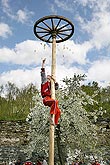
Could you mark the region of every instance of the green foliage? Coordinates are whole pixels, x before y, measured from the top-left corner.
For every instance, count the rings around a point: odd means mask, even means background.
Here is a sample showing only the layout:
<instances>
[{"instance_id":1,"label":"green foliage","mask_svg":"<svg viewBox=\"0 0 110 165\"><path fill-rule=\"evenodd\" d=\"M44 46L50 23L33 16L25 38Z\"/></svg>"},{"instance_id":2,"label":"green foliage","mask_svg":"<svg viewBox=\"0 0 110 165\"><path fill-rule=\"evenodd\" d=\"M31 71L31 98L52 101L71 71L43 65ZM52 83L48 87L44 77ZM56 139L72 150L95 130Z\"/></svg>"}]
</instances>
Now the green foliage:
<instances>
[{"instance_id":1,"label":"green foliage","mask_svg":"<svg viewBox=\"0 0 110 165\"><path fill-rule=\"evenodd\" d=\"M67 157L67 156L70 152L73 157L76 154L72 152L76 149L80 150L84 153L88 153L86 152L92 153L94 150L97 143L97 127L90 121L88 117L88 113L85 111L84 106L88 104L93 104L94 100L81 89L80 80L84 80L84 76L76 76L75 74L74 78L68 79L67 78L63 80L65 84L65 85L64 89L59 89L61 90L57 91L56 96L59 101L59 105L62 112L61 114L61 118L59 124L60 128L59 133L60 131L60 138L59 145L60 143L62 149L62 153L64 154L63 158ZM30 123L30 145L29 145L27 150L25 151L27 152L29 157L31 157L32 153L32 152L43 153L48 154L49 142L49 130L48 126L49 126L48 118L49 112L49 108L45 107L42 103L42 101L40 97L40 95L37 95L35 101L36 99L36 105L31 111L27 118ZM55 129L55 144L58 144L58 126L56 126ZM59 151L61 152L61 150L57 150L60 147L55 145L55 155L60 155Z\"/></svg>"},{"instance_id":2,"label":"green foliage","mask_svg":"<svg viewBox=\"0 0 110 165\"><path fill-rule=\"evenodd\" d=\"M35 151L37 155L44 156L44 154L48 153L49 137L49 123L48 119L49 109L42 104L42 99L40 93L36 93L38 94L33 98L36 103L35 107L31 109L30 108L30 113L28 115L26 120L30 123L30 144L28 145L28 149L26 149L26 152L29 158L30 158Z\"/></svg>"},{"instance_id":3,"label":"green foliage","mask_svg":"<svg viewBox=\"0 0 110 165\"><path fill-rule=\"evenodd\" d=\"M1 86L0 89L0 120L25 120L30 110L30 108L34 107L34 103L32 99L32 98L37 92L36 88L33 84L29 84L28 86L21 89L20 89L13 84L9 82L5 86ZM4 97L2 96L4 93Z\"/></svg>"},{"instance_id":4,"label":"green foliage","mask_svg":"<svg viewBox=\"0 0 110 165\"><path fill-rule=\"evenodd\" d=\"M90 83L87 85L81 85L85 78L85 75L81 76L82 75L74 75L74 77L69 79L67 78L63 80L64 84L64 87L56 92L56 97L59 101L59 106L62 111L60 121L58 126L55 126L55 159L57 160L59 155L60 159L64 159L68 156L70 157L74 157L78 155L82 157L85 155L89 155L93 154L98 156L102 156L106 158L109 151L110 141L109 143L110 136L109 132L107 132L106 128L107 124L109 127L110 117L110 86L103 88L99 87L97 82ZM4 86L0 86L0 120L25 120L27 116L27 120L30 124L30 141L29 145L26 150L27 155L30 157L36 154L42 156L48 156L49 151L49 123L48 118L50 109L42 104L42 99L40 94L36 88L33 84L29 84L29 85L21 89L17 88L14 84L9 83ZM102 124L100 123L105 121L106 125ZM103 143L105 145L100 148ZM4 93L5 97L2 97Z\"/></svg>"},{"instance_id":5,"label":"green foliage","mask_svg":"<svg viewBox=\"0 0 110 165\"><path fill-rule=\"evenodd\" d=\"M89 112L94 112L93 115L94 117L94 114L97 114L98 118L98 120L106 120L108 117L110 120L110 86L109 86L105 88L103 88L99 87L97 82L93 82L93 83L90 84L90 82L88 85L84 85L82 86L82 90L84 91L92 97L93 96L94 96L94 100L96 101L92 106L88 104L88 105L85 106L86 111Z\"/></svg>"},{"instance_id":6,"label":"green foliage","mask_svg":"<svg viewBox=\"0 0 110 165\"><path fill-rule=\"evenodd\" d=\"M84 80L84 76L79 76L78 74L77 78L75 75L73 78L69 79L65 79L64 81L67 86L60 92L63 93L61 100L59 97L59 101L61 104L61 108L63 112L63 114L61 124L62 136L65 137L66 148L70 149L71 150L75 150L76 148L83 151L84 152L88 151L92 152L96 144L97 140L96 136L97 134L95 125L92 124L88 117L88 115L84 108L87 104L92 105L94 102L94 100L88 95L84 92L82 91L80 81L83 80ZM65 129L66 127L66 131Z\"/></svg>"}]
</instances>

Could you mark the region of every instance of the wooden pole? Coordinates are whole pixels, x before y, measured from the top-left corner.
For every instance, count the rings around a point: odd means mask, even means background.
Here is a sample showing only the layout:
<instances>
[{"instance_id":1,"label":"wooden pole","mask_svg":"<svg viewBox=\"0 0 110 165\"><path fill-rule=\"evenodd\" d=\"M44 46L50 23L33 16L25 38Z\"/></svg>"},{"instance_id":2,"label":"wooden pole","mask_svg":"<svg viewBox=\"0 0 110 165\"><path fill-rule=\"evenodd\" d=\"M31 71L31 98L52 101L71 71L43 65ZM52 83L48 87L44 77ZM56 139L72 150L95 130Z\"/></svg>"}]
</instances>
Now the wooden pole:
<instances>
[{"instance_id":1,"label":"wooden pole","mask_svg":"<svg viewBox=\"0 0 110 165\"><path fill-rule=\"evenodd\" d=\"M49 165L54 165L54 125L50 125L49 138ZM55 78L56 72L56 35L53 36L52 45L52 60L51 71L51 75L55 80L56 76ZM54 82L55 81L51 80L51 96L54 100L55 98L55 87ZM52 118L54 124L54 115L52 115Z\"/></svg>"}]
</instances>

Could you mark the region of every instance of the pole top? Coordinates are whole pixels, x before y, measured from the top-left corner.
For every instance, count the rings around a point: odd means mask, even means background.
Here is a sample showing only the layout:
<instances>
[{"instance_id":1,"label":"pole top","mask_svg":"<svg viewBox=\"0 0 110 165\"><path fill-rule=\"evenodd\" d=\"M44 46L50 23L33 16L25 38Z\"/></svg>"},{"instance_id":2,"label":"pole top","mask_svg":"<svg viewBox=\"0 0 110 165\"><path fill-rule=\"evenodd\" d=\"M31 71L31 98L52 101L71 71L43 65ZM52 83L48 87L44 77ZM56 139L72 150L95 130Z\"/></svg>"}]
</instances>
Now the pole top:
<instances>
[{"instance_id":1,"label":"pole top","mask_svg":"<svg viewBox=\"0 0 110 165\"><path fill-rule=\"evenodd\" d=\"M74 26L71 21L64 17L56 15L52 15L43 17L42 18L35 22L34 27L34 33L36 37L45 42L52 43L52 40L55 36L56 40L56 43L59 43L67 40L73 35L74 31Z\"/></svg>"}]
</instances>

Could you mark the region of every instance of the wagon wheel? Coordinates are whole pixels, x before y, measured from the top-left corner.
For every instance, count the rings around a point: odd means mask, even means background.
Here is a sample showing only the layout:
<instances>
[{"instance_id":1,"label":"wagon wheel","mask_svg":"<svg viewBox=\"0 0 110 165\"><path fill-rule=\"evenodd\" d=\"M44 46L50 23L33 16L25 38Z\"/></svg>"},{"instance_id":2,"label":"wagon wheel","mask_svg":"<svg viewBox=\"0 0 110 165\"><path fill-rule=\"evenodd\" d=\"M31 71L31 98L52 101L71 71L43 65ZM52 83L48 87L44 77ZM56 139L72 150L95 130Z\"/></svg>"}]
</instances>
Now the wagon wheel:
<instances>
[{"instance_id":1,"label":"wagon wheel","mask_svg":"<svg viewBox=\"0 0 110 165\"><path fill-rule=\"evenodd\" d=\"M35 36L39 38L41 40L49 43L53 43L52 42L53 37L56 37L56 43L62 42L68 39L73 35L74 31L74 26L67 18L60 16L54 15L50 15L52 16L46 16L42 18L35 22L34 27L34 32Z\"/></svg>"}]
</instances>

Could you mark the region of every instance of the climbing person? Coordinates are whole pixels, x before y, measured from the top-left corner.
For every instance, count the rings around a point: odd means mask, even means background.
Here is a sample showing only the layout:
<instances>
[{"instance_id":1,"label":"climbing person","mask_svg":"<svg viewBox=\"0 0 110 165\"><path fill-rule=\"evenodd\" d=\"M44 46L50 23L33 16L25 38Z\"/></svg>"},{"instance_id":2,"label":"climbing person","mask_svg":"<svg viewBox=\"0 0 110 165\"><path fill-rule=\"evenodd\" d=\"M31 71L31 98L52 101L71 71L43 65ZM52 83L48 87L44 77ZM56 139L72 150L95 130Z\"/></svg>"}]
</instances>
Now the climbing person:
<instances>
[{"instance_id":1,"label":"climbing person","mask_svg":"<svg viewBox=\"0 0 110 165\"><path fill-rule=\"evenodd\" d=\"M57 125L58 123L58 121L60 117L61 112L58 105L58 100L56 100L52 98L51 97L51 78L54 82L55 86L55 90L57 90L59 85L58 84L52 77L53 76L48 75L46 76L44 64L45 64L46 58L42 60L41 76L41 93L43 100L43 104L46 106L50 107L50 115L51 115L49 119L50 119L50 123L54 125L54 124ZM54 121L53 123L52 117L53 113L55 115L54 117Z\"/></svg>"}]
</instances>

